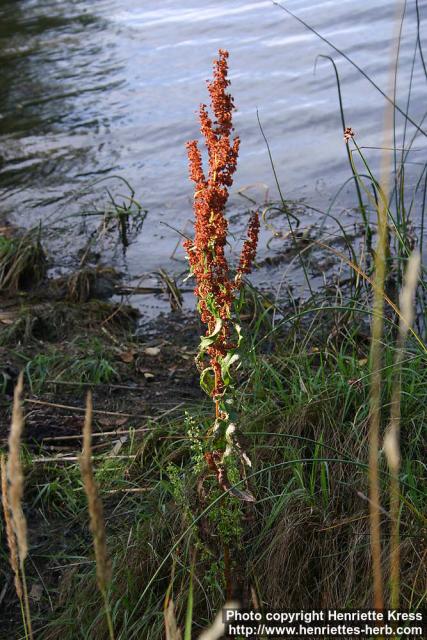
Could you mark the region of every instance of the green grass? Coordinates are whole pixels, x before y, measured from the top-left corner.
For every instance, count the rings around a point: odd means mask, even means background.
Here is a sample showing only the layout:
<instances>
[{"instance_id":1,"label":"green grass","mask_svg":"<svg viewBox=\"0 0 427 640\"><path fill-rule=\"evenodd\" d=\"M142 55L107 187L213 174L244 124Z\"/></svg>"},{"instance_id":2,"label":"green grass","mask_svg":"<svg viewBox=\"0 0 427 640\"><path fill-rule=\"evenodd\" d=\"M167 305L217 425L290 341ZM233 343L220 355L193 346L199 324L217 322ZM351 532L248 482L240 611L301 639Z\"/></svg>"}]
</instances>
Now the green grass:
<instances>
[{"instance_id":1,"label":"green grass","mask_svg":"<svg viewBox=\"0 0 427 640\"><path fill-rule=\"evenodd\" d=\"M60 349L56 347L48 348L48 353L39 353L29 359L25 366L26 377L32 393L39 393L46 385L47 380L52 383L71 382L77 385L89 384L94 385L111 383L119 377L113 361L114 357L110 350L99 339L93 338L89 340L80 339L71 344L62 344Z\"/></svg>"},{"instance_id":2,"label":"green grass","mask_svg":"<svg viewBox=\"0 0 427 640\"><path fill-rule=\"evenodd\" d=\"M40 240L41 230L37 228L28 232L21 236L12 237L0 236L0 293L16 294L21 289L27 290L37 286L41 283L46 274L47 268L47 257Z\"/></svg>"},{"instance_id":3,"label":"green grass","mask_svg":"<svg viewBox=\"0 0 427 640\"><path fill-rule=\"evenodd\" d=\"M203 475L204 434L211 425L212 409L210 401L186 408L192 416L149 422L150 431L139 437L133 433L116 456L103 453L95 457L96 477L104 504L109 546L113 564L113 580L108 598L117 640L163 639L164 635L163 607L166 594L173 600L178 623L188 636L192 618L194 638L214 617L225 601L224 546L232 548L235 571L242 570L262 607L276 609L368 607L372 601L368 471L371 376L370 341L375 224L379 185L371 167L370 152L357 137L357 144L345 148L355 189L355 211L364 227L364 245L361 251L334 211L347 182L334 195L326 212L311 208L319 217L312 246L301 245L295 232L299 221L293 215L277 180L281 201L266 206L264 219L281 217L289 225L292 243L306 281L308 298L303 304L291 297L286 308L248 286L238 305L246 339L233 402L243 445L254 466L247 471L248 484L257 501L249 508L219 488L215 478ZM109 635L96 582L85 495L76 461L36 463L38 452L26 455L26 510L29 514L31 559L30 584L43 582L43 598L32 606L36 637L42 640L107 639ZM418 298L416 335L411 334L402 359L401 468L400 476L401 608L413 610L425 606L422 560L418 554L425 531L426 498L424 450L427 398L425 281L421 276ZM397 324L395 305L407 260L414 243L422 250L425 227L426 172L423 166L410 189L406 180L409 152L425 130L410 117L412 73L406 103L395 109L392 186L385 203L389 238L387 262L385 329L382 344L381 435L388 423L392 396ZM120 379L120 365L112 343L94 335L84 340L65 330L71 306L57 324L61 309L54 305L35 319L26 308L2 340L5 345L12 343L25 369L30 390L35 394L52 390L52 384L101 385ZM127 247L132 224L141 224L146 216L130 188L122 203L111 196L109 209L84 212L106 226L120 246ZM343 260L350 283L314 292L309 278L317 242ZM385 599L389 601L388 541L390 530L388 491L390 478L384 452L379 450L379 467ZM0 271L17 288L24 261L11 241L1 240ZM346 97L333 59L326 56L335 71L342 127L348 124L345 112ZM325 221L336 221L338 249L330 246ZM397 117L405 119L401 148L397 143ZM98 326L102 309L95 308L89 324ZM421 228L416 238L410 225L416 213ZM360 69L363 76L390 102L394 102ZM82 307L74 307L73 325L83 316ZM355 66L349 56L322 37L341 56ZM417 35L413 58L421 46ZM12 271L10 255L20 269ZM96 233L87 251L100 239ZM109 308L103 310L104 319L112 314Z\"/></svg>"},{"instance_id":4,"label":"green grass","mask_svg":"<svg viewBox=\"0 0 427 640\"><path fill-rule=\"evenodd\" d=\"M358 340L355 328L352 341L337 336L325 346L322 323L315 324L296 342L292 333L281 328L270 331L273 348L255 353L248 344L235 401L246 451L254 463L248 479L256 501L247 524L241 525L242 506L235 498L224 496L212 478L205 481L209 496L201 503L196 484L200 473L197 432L203 433L210 423L210 403L194 406L192 437L187 436L188 420L176 419L152 424L152 431L141 440L134 439L125 452L136 457L131 459L100 457L95 462L96 476L104 503L114 577L109 600L117 639L163 638L163 602L169 583L179 625L184 629L193 552L197 553L194 581L193 608L194 630L208 624L224 601L223 562L223 540L240 540L235 547L261 603L267 608L294 608L316 606L367 607L371 600L371 587L367 485L369 371L367 342ZM93 638L94 628L100 640L108 637L96 584L86 506L77 465L72 464L34 465L27 459L27 498L29 512L35 514L47 533L43 544L32 551L32 560L48 574L62 577L48 586L55 611L49 615L45 609L33 616L38 638ZM402 607L423 602L422 580L416 578L419 562L416 550L425 522L425 494L419 481L425 466L422 456L422 426L426 422L427 378L424 353L411 342L403 362L402 417ZM384 367L384 404L386 411L392 373L392 342ZM66 547L55 545L56 534L65 521L70 534ZM388 475L383 454L379 457L385 510ZM388 529L387 516L383 518L384 532ZM125 492L137 488L141 493Z\"/></svg>"}]
</instances>

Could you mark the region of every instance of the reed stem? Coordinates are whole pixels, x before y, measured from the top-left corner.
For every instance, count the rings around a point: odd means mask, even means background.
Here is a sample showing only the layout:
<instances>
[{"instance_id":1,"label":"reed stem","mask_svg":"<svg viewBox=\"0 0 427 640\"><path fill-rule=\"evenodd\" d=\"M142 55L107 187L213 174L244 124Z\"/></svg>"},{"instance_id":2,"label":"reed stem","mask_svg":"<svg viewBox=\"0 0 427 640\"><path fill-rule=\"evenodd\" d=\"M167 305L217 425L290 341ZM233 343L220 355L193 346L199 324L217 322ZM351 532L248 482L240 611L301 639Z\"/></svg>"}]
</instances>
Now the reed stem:
<instances>
[{"instance_id":1,"label":"reed stem","mask_svg":"<svg viewBox=\"0 0 427 640\"><path fill-rule=\"evenodd\" d=\"M381 418L382 360L382 344L384 321L384 290L389 248L388 227L388 196L391 172L391 160L386 150L392 146L392 137L394 109L398 109L397 105L389 99L384 118L383 151L381 161L380 181L378 186L379 196L377 205L378 235L375 257L375 263L371 355L372 378L371 385L371 409L369 439L369 488L370 500L369 504L371 537L370 537L374 591L374 607L379 610L384 608L383 583L383 577L381 561L381 551L380 490L378 462L379 452L379 439ZM394 91L395 79L395 67L397 56L396 52L399 42L398 31L392 43L390 70L391 95ZM399 0L396 4L396 19L397 31L400 24L398 20L401 14L401 4Z\"/></svg>"}]
</instances>

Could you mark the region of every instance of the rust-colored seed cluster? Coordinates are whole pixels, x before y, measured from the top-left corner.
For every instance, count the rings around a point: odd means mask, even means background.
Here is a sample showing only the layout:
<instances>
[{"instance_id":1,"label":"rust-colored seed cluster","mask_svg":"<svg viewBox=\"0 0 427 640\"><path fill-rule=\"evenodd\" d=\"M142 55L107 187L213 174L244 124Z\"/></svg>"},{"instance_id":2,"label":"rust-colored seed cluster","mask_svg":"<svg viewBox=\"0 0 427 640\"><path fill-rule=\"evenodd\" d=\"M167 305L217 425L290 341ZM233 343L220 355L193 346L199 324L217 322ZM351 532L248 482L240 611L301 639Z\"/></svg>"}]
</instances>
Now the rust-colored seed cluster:
<instances>
[{"instance_id":1,"label":"rust-colored seed cluster","mask_svg":"<svg viewBox=\"0 0 427 640\"><path fill-rule=\"evenodd\" d=\"M229 343L231 309L236 290L241 286L242 276L250 271L255 256L258 239L259 225L258 213L253 214L249 225L248 236L244 244L235 278L230 277L229 267L225 254L228 225L225 215L225 208L228 198L228 189L232 184L237 162L240 139L236 136L231 140L232 125L233 97L225 91L230 83L228 79L228 51L219 50L219 57L214 63L214 71L213 80L208 83L213 120L209 117L207 105L201 104L199 114L201 129L207 149L209 169L207 178L204 173L201 154L196 140L187 143L190 177L195 184L194 204L195 220L195 233L193 241L188 240L183 244L187 251L191 268L197 283L195 293L199 300L199 309L202 321L207 325L207 336L213 332L219 317L222 321L221 329L214 343L207 350L211 365L215 373L215 383L212 395L217 398L224 390L221 374L221 361L231 347Z\"/></svg>"},{"instance_id":2,"label":"rust-colored seed cluster","mask_svg":"<svg viewBox=\"0 0 427 640\"><path fill-rule=\"evenodd\" d=\"M248 228L247 237L243 245L236 276L236 282L240 283L243 275L248 273L251 271L252 265L255 259L258 241L260 223L259 222L259 215L256 213L251 216Z\"/></svg>"}]
</instances>

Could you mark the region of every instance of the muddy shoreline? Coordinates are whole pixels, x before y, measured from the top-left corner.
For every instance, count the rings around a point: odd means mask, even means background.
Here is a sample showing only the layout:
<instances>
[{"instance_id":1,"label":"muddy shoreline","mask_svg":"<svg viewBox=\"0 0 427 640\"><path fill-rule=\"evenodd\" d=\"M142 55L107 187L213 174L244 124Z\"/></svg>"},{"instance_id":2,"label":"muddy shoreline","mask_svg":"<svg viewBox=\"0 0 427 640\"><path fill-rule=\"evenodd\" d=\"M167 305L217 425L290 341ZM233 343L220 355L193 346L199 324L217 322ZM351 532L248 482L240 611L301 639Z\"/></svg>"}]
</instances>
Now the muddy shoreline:
<instances>
[{"instance_id":1,"label":"muddy shoreline","mask_svg":"<svg viewBox=\"0 0 427 640\"><path fill-rule=\"evenodd\" d=\"M194 297L191 281L184 286L164 270L150 276L157 281L146 284L145 279L136 286L129 285L125 272L118 270L113 246L125 253L133 231L129 211L122 216L120 211L115 219L87 232L77 253L71 247L68 268L64 269L64 256L53 248L51 235L43 228L27 230L15 227L6 219L2 219L0 257L0 350L2 363L0 369L0 445L5 446L9 427L13 391L19 372L24 369L26 389L26 419L25 440L28 446L45 448L45 439L61 436L74 438L81 432L84 398L88 388L93 388L95 408L101 418L97 426L102 429L102 414L105 428L110 431L116 427L138 426L143 421L199 400L202 396L194 360L200 335L204 330L195 311L183 307L183 295ZM141 313L141 298L150 308L150 300L156 296L168 310L155 315ZM110 249L102 254L99 249L106 241ZM69 448L59 439L57 447Z\"/></svg>"},{"instance_id":2,"label":"muddy shoreline","mask_svg":"<svg viewBox=\"0 0 427 640\"><path fill-rule=\"evenodd\" d=\"M156 543L181 508L161 498L168 467L176 463L177 473L184 473L188 464L188 442L184 414L211 416L211 401L202 393L194 360L203 328L195 312L189 313L179 308L179 290L164 280L163 294L171 306L170 312L145 323L138 309L128 304L129 297L116 302L115 292L124 285L122 275L106 264L86 265L63 276L49 277L46 270L37 269L34 276L26 263L25 280L15 279L20 287L3 291L0 296L0 382L3 386L0 398L0 448L7 448L14 385L21 370L25 371L24 450L29 462L25 470L25 500L31 545L30 604L44 639L57 640L54 617L67 614L68 598L72 600L80 573L86 577L91 559L91 540L77 462L81 451L86 391L92 389L94 401L93 448L95 465L101 482L108 529L119 550L126 547L122 529L125 523L131 533L142 521L148 524L139 550L137 570L132 567L133 553L121 559L127 577L128 565L141 579L140 591L146 581L144 571L154 572L157 555L143 545ZM322 301L312 301L305 316L303 303L291 298L288 306L276 307L276 298L247 288L244 315L240 317L249 340L254 332L261 338L256 347L257 356L267 364L263 376L276 369L288 379L287 365L303 356L315 373L322 369L322 356L340 346L348 324L348 308L333 306L336 295L346 295L346 272L341 272L342 280L324 287L321 293L325 308L320 312ZM306 392L303 378L275 401L274 378L260 381L259 399L243 418L247 430L266 431L267 448L256 450L257 465L268 461L278 442L270 432L296 431L296 437L324 439L334 445L337 434L333 421L324 421L315 408L322 403L322 392L313 404L309 394L299 407L297 394ZM362 522L361 531L348 531L348 540L368 535L363 502L345 491L326 521L305 504L295 506L294 516L303 517L299 529L278 521L277 546L272 548L272 568L279 566L283 553L283 528L302 557L311 544L297 547L308 529L318 542L317 531L329 524L332 532L343 514L354 513L355 522ZM357 339L357 357L353 362L354 373L344 371L342 384L334 387L326 408L337 393L345 392L336 410L340 412L352 393L358 409L368 404L356 395L364 393L364 377L370 340L369 318L356 311L350 323ZM20 612L8 566L4 572L6 584L0 596L0 610L3 614L0 633L11 639L20 623ZM265 341L276 318L293 320L282 329L275 326L274 342ZM301 453L288 452L289 458L313 455L306 442ZM360 565L367 562L365 546L357 551ZM324 377L332 383L338 372L333 368ZM163 447L162 466L156 470L157 454ZM357 442L355 457L367 458ZM277 586L282 583L287 572L277 573ZM284 487L289 477L278 477L278 484ZM301 336L310 342L300 352ZM415 563L410 559L408 572L413 576ZM264 332L261 318L269 318ZM150 529L152 519L161 524ZM265 575L272 575L267 562ZM248 397L255 392L249 386ZM271 395L274 403L268 410ZM358 487L365 485L360 477ZM367 592L367 581L361 589ZM362 580L370 579L369 571Z\"/></svg>"},{"instance_id":3,"label":"muddy shoreline","mask_svg":"<svg viewBox=\"0 0 427 640\"><path fill-rule=\"evenodd\" d=\"M25 369L27 394L25 402L26 416L25 440L29 446L45 448L50 438L56 440L58 450L70 448L59 438L80 435L82 430L84 398L88 388L92 388L94 393L95 423L100 431L140 426L148 419L178 410L202 397L194 361L200 328L195 316L172 314L161 317L139 329L135 321L135 310L112 303L92 301L78 305L83 320L76 324L75 307L61 302L61 316L67 332L60 340L41 339L38 331L57 316L55 305L24 307L15 323L23 322L22 315L33 315L35 334L17 339L14 345L0 346L3 364L0 372L3 378L4 392L1 403L1 418L0 445L5 446L9 427L10 409L14 384L21 369ZM95 350L103 349L99 363L106 359L111 369L111 381L89 381L91 351L95 342ZM33 363L44 356L46 371L37 370ZM74 368L81 378L73 381L66 368ZM13 325L2 324L0 333L10 332ZM82 367L78 368L79 358L83 359ZM86 346L88 353L81 352Z\"/></svg>"},{"instance_id":4,"label":"muddy shoreline","mask_svg":"<svg viewBox=\"0 0 427 640\"><path fill-rule=\"evenodd\" d=\"M87 228L78 248L69 246L68 267L64 267L64 253L58 252L50 233L40 227L29 231L15 227L3 218L1 230L4 244L0 252L0 352L2 364L0 368L0 446L6 445L10 420L13 389L20 371L25 371L26 397L25 401L26 417L25 442L30 448L54 452L77 450L83 423L83 409L87 389L94 389L95 426L100 432L141 427L147 420L180 411L203 398L194 361L200 337L205 331L195 309L192 280L183 282L186 272L179 278L163 270L150 274L151 284L143 277L137 287L130 284L125 270L119 270L118 250L126 260L126 251L139 224L128 210L118 210L115 217L103 221L99 227ZM257 305L275 321L295 312L305 299L292 284L291 269L299 271L302 253L311 277L321 274L322 285L316 284L320 300L332 300L354 286L355 276L344 261L348 243L363 235L355 223L354 234L333 241L333 251L316 244L316 231L312 225L302 228L297 225L292 234L280 226L280 208L275 207L268 225L271 241L255 266L253 277L255 288L247 281L244 323L250 322ZM158 312L153 319L150 299L159 298L167 312ZM294 213L299 214L294 202L289 205ZM282 273L279 285L276 275Z\"/></svg>"},{"instance_id":5,"label":"muddy shoreline","mask_svg":"<svg viewBox=\"0 0 427 640\"><path fill-rule=\"evenodd\" d=\"M2 393L0 397L0 445L5 446L9 426L13 389L20 370L24 370L26 383L26 419L25 442L32 447L56 446L65 450L76 444L82 427L84 399L88 388L93 388L98 429L110 431L120 427L140 426L143 421L198 401L203 398L194 361L200 336L205 331L194 308L193 281L184 282L165 271L146 275L152 282L141 279L138 286L130 285L125 271L118 270L117 249L125 256L135 222L128 211L119 212L115 218L97 228L88 229L77 252L71 248L68 267L64 268L64 254L53 247L51 235L41 228L27 230L15 227L3 218L1 230L4 244L0 252L0 382ZM271 282L252 291L248 282L247 304L250 319L252 305L260 304L274 315L291 312L302 302L288 279L290 269L299 252L315 251L310 270L322 274L324 292L328 295L352 282L347 269L337 265L337 256L314 245L313 228L295 228L295 237L273 225L270 229L272 246L267 245L267 254L259 258L254 275L255 283L269 275ZM162 306L169 310L152 315L150 299L162 299ZM274 286L274 274L285 269L286 281ZM106 241L110 250L103 253L99 249ZM140 312L145 301L149 314ZM68 443L54 438L71 438ZM278 210L273 217L276 226ZM193 308L188 308L189 297Z\"/></svg>"}]
</instances>

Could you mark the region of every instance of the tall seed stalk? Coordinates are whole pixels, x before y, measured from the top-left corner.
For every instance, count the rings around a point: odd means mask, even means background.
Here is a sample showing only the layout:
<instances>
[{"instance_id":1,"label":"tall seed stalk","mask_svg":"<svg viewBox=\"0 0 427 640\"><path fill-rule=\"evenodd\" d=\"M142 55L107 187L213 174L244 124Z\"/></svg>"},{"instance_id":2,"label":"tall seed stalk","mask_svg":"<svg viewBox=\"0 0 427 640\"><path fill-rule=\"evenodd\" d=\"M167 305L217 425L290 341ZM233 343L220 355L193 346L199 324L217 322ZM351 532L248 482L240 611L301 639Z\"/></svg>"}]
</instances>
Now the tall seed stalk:
<instances>
[{"instance_id":1,"label":"tall seed stalk","mask_svg":"<svg viewBox=\"0 0 427 640\"><path fill-rule=\"evenodd\" d=\"M234 454L243 465L250 465L249 459L238 442L236 424L229 390L232 386L231 368L239 361L238 351L241 339L241 329L233 317L233 304L242 286L243 276L250 272L256 253L259 231L259 216L257 211L252 213L236 272L233 277L225 254L228 226L225 209L237 164L240 141L237 136L230 140L233 129L232 116L234 106L233 97L226 91L230 83L228 79L228 51L219 49L218 59L214 61L213 79L207 83L211 101L211 116L203 103L199 110L200 129L207 149L208 162L207 173L203 167L202 156L196 139L187 143L190 178L195 184L194 195L194 239L183 243L187 253L191 272L196 281L195 294L198 300L198 309L202 321L206 326L206 333L201 339L196 361L200 371L200 384L213 400L215 407L215 418L208 434L205 458L208 466L215 476L221 488L243 501L254 501L252 494L232 486L227 475L227 457ZM224 544L225 577L227 586L227 596L231 595L231 564L229 548Z\"/></svg>"},{"instance_id":2,"label":"tall seed stalk","mask_svg":"<svg viewBox=\"0 0 427 640\"><path fill-rule=\"evenodd\" d=\"M90 390L87 395L86 404L86 409L83 432L83 446L82 453L80 457L80 466L83 483L88 502L88 508L90 520L90 528L93 538L96 566L97 584L103 599L106 618L109 632L110 640L115 640L114 631L108 599L108 587L111 580L111 566L107 548L105 526L102 502L100 498L97 484L94 477L92 462L92 415L93 409L92 394Z\"/></svg>"},{"instance_id":3,"label":"tall seed stalk","mask_svg":"<svg viewBox=\"0 0 427 640\"><path fill-rule=\"evenodd\" d=\"M374 587L374 608L383 610L383 584L381 560L380 505L380 492L378 464L381 411L381 394L382 380L381 376L382 362L382 347L384 303L384 285L386 270L386 249L388 245L388 236L386 212L381 199L378 209L378 239L375 256L374 297L373 306L371 359L372 374L371 381L369 444L369 491L370 527L371 535L370 539L372 560Z\"/></svg>"},{"instance_id":4,"label":"tall seed stalk","mask_svg":"<svg viewBox=\"0 0 427 640\"><path fill-rule=\"evenodd\" d=\"M19 563L16 538L13 527L8 497L8 487L6 459L2 453L0 459L1 476L2 498L2 505L4 517L6 534L6 538L9 550L9 562L14 575L14 580L15 590L20 603L21 612L25 633L27 637L26 616L23 601L23 591L19 568Z\"/></svg>"},{"instance_id":5,"label":"tall seed stalk","mask_svg":"<svg viewBox=\"0 0 427 640\"><path fill-rule=\"evenodd\" d=\"M5 517L7 522L6 510L9 512L11 528L8 533L8 540L10 552L10 560L15 576L15 587L22 606L23 602L23 616L25 635L32 640L33 636L32 626L25 570L25 562L28 552L27 522L22 507L22 503L24 491L24 479L21 461L21 440L24 423L22 408L23 380L22 371L18 378L14 393L11 427L8 441L9 455L7 465L7 476L9 483L7 485L7 479L3 479L4 473L2 468L2 485L5 489L4 508L6 503ZM17 559L19 563L19 571L17 571L16 563ZM19 580L19 572L21 577Z\"/></svg>"},{"instance_id":6,"label":"tall seed stalk","mask_svg":"<svg viewBox=\"0 0 427 640\"><path fill-rule=\"evenodd\" d=\"M390 187L390 179L392 167L391 158L387 150L392 147L393 117L395 105L389 101L385 109L383 143L383 151L381 161L379 189L377 207L378 236L375 254L371 356L371 388L370 407L369 452L370 538L372 561L374 600L374 607L379 610L384 608L383 583L383 576L381 560L381 517L379 472L378 465L381 415L382 365L382 344L384 321L384 291L389 251L388 210L388 195ZM396 59L395 50L398 43L398 32L393 40L390 70L389 78L393 96L396 77L395 71ZM396 25L398 30L401 2L396 2Z\"/></svg>"},{"instance_id":7,"label":"tall seed stalk","mask_svg":"<svg viewBox=\"0 0 427 640\"><path fill-rule=\"evenodd\" d=\"M215 406L215 420L210 434L218 447L205 455L209 466L216 473L219 484L226 490L230 490L224 466L224 458L234 451L246 465L249 461L236 442L236 427L230 416L230 398L226 394L232 384L231 367L239 361L238 349L241 339L241 328L233 319L233 304L242 285L243 276L250 272L256 253L259 231L259 216L257 211L252 213L236 272L233 278L225 253L228 228L225 209L237 164L240 141L237 136L230 140L233 129L232 116L234 105L233 98L226 90L230 83L228 79L228 52L220 48L218 58L214 63L213 80L207 83L211 101L212 119L203 103L199 111L200 129L204 139L208 157L208 172L204 172L201 153L196 139L187 143L190 177L195 184L194 199L194 239L184 242L192 274L196 281L195 293L202 322L206 325L206 334L201 339L197 361L201 373L200 382L202 387L213 399ZM246 499L240 491L240 499Z\"/></svg>"}]
</instances>

